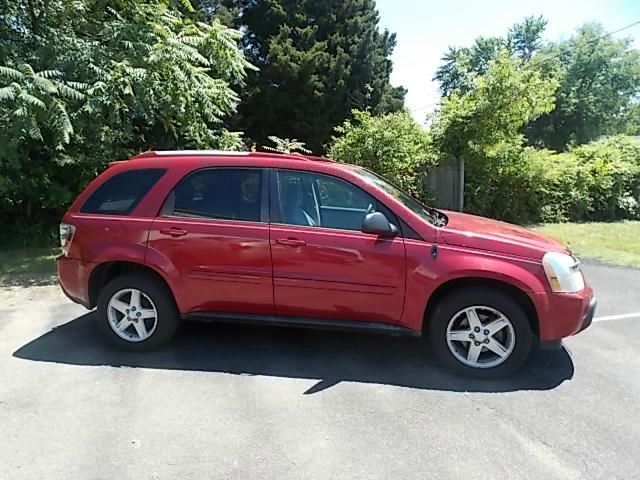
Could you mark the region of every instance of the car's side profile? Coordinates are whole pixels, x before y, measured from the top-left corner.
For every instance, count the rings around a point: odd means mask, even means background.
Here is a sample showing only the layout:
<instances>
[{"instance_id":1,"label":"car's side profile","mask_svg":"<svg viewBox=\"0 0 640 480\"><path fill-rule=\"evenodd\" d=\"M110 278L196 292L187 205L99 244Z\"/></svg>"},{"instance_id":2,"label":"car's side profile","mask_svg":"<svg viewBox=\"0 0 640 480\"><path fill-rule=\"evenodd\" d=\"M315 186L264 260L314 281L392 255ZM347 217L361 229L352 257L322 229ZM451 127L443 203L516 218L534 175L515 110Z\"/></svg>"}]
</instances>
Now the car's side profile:
<instances>
[{"instance_id":1,"label":"car's side profile","mask_svg":"<svg viewBox=\"0 0 640 480\"><path fill-rule=\"evenodd\" d=\"M116 345L133 350L155 348L170 340L181 319L201 319L372 331L428 337L438 357L450 367L475 376L495 376L517 369L526 359L534 342L550 347L560 346L560 340L589 326L596 305L592 290L584 281L579 264L564 245L510 224L454 212L440 212L421 204L381 178L362 168L307 156L254 153L179 151L144 153L128 161L115 162L81 193L64 217L60 229L63 254L57 259L61 288L74 301L97 310L99 327Z\"/></svg>"}]
</instances>

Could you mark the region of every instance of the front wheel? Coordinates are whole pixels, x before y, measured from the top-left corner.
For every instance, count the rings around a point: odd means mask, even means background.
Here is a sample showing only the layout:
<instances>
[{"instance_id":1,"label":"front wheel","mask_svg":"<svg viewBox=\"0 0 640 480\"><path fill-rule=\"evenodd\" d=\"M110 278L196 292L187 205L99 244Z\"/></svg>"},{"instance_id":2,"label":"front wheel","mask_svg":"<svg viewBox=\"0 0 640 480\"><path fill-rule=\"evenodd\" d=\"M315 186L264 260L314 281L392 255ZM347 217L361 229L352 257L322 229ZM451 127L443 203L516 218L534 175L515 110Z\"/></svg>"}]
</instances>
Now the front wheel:
<instances>
[{"instance_id":1,"label":"front wheel","mask_svg":"<svg viewBox=\"0 0 640 480\"><path fill-rule=\"evenodd\" d=\"M179 316L171 293L162 282L150 275L142 273L129 273L118 277L107 284L101 293L97 304L98 324L103 334L113 343L120 348L132 351L153 350L165 344L174 334L179 324Z\"/></svg>"},{"instance_id":2,"label":"front wheel","mask_svg":"<svg viewBox=\"0 0 640 480\"><path fill-rule=\"evenodd\" d=\"M493 378L506 375L521 367L531 351L533 336L526 312L509 296L499 291L486 288L474 287L449 294L438 303L429 321L429 334L433 350L441 362L446 366L467 376L479 378Z\"/></svg>"}]
</instances>

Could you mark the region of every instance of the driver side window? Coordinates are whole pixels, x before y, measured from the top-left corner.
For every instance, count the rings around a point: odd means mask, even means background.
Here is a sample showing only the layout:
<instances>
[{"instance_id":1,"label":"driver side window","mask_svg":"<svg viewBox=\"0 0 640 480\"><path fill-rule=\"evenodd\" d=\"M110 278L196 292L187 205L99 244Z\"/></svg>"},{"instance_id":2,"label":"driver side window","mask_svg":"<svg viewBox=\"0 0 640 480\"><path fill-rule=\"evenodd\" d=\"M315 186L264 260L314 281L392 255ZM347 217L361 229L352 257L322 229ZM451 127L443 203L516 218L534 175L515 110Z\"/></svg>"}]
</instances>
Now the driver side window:
<instances>
[{"instance_id":1,"label":"driver side window","mask_svg":"<svg viewBox=\"0 0 640 480\"><path fill-rule=\"evenodd\" d=\"M326 175L298 171L280 170L277 176L282 223L288 224L360 231L365 215L377 210L377 201L361 189L343 180Z\"/></svg>"}]
</instances>

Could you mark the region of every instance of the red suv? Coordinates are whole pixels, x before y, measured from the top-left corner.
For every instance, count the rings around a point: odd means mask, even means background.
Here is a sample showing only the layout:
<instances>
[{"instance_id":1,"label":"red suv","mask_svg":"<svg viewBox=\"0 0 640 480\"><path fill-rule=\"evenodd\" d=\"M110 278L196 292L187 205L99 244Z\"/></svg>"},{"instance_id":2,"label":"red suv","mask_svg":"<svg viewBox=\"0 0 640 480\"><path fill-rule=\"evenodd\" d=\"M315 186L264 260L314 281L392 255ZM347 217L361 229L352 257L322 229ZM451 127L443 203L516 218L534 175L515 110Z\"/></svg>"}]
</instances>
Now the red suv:
<instances>
[{"instance_id":1,"label":"red suv","mask_svg":"<svg viewBox=\"0 0 640 480\"><path fill-rule=\"evenodd\" d=\"M69 298L91 309L97 306L98 325L109 339L128 350L147 350L169 341L182 318L380 332L395 335L427 336L440 360L457 371L481 377L496 376L516 369L525 361L535 341L546 347L559 347L561 339L581 331L591 323L596 303L592 289L586 285L578 263L566 246L517 226L461 213L437 210L423 205L377 175L361 167L306 156L262 153L238 153L203 151L160 151L144 153L124 162L114 162L76 199L59 226L63 253L57 261L60 284Z\"/></svg>"}]
</instances>

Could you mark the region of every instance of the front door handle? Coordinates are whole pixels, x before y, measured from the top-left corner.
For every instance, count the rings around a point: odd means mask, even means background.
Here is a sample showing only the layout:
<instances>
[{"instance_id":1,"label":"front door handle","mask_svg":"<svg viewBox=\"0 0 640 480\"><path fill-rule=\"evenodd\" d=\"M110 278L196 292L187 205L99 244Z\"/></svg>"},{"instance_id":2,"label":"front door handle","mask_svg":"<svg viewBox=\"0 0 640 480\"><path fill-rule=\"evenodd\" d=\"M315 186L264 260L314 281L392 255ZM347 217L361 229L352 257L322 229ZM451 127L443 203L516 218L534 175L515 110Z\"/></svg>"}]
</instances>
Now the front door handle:
<instances>
[{"instance_id":1,"label":"front door handle","mask_svg":"<svg viewBox=\"0 0 640 480\"><path fill-rule=\"evenodd\" d=\"M164 235L169 235L173 237L177 237L186 235L187 231L183 229L176 227L172 227L170 228L160 229L159 232Z\"/></svg>"},{"instance_id":2,"label":"front door handle","mask_svg":"<svg viewBox=\"0 0 640 480\"><path fill-rule=\"evenodd\" d=\"M293 247L303 246L307 243L303 240L292 238L284 238L282 239L275 239L276 243L287 246L295 246Z\"/></svg>"}]
</instances>

